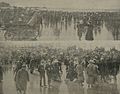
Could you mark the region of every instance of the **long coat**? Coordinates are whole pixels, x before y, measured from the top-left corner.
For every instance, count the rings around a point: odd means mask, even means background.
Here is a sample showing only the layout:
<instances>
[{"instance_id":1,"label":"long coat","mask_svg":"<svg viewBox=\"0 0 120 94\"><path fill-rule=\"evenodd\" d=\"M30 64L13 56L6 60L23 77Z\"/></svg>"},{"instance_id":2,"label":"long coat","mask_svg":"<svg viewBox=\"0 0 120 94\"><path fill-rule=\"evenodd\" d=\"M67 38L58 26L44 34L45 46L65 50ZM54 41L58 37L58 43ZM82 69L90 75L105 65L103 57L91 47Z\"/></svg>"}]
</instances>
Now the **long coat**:
<instances>
[{"instance_id":1,"label":"long coat","mask_svg":"<svg viewBox=\"0 0 120 94\"><path fill-rule=\"evenodd\" d=\"M0 81L4 80L3 79L3 70L1 66L0 67Z\"/></svg>"},{"instance_id":2,"label":"long coat","mask_svg":"<svg viewBox=\"0 0 120 94\"><path fill-rule=\"evenodd\" d=\"M88 25L88 27L85 39L88 40L92 41L93 39L94 41L93 34L93 27L94 29L93 25Z\"/></svg>"},{"instance_id":3,"label":"long coat","mask_svg":"<svg viewBox=\"0 0 120 94\"><path fill-rule=\"evenodd\" d=\"M27 87L27 83L29 80L29 76L28 72L24 69L20 69L16 74L15 76L16 88L19 90L24 90L25 91Z\"/></svg>"},{"instance_id":4,"label":"long coat","mask_svg":"<svg viewBox=\"0 0 120 94\"><path fill-rule=\"evenodd\" d=\"M98 66L93 64L88 64L87 69L87 73L88 77L87 82L89 84L94 84L97 79L98 71Z\"/></svg>"},{"instance_id":5,"label":"long coat","mask_svg":"<svg viewBox=\"0 0 120 94\"><path fill-rule=\"evenodd\" d=\"M3 70L1 66L0 67L0 94L3 94L3 86L1 81L3 80Z\"/></svg>"},{"instance_id":6,"label":"long coat","mask_svg":"<svg viewBox=\"0 0 120 94\"><path fill-rule=\"evenodd\" d=\"M84 81L84 78L83 73L84 69L82 65L80 63L79 66L78 64L76 68L77 72L77 76L79 81L82 82Z\"/></svg>"},{"instance_id":7,"label":"long coat","mask_svg":"<svg viewBox=\"0 0 120 94\"><path fill-rule=\"evenodd\" d=\"M79 40L81 40L82 34L85 30L84 27L84 25L79 23L77 26L78 30L77 29L77 34L79 38Z\"/></svg>"}]
</instances>

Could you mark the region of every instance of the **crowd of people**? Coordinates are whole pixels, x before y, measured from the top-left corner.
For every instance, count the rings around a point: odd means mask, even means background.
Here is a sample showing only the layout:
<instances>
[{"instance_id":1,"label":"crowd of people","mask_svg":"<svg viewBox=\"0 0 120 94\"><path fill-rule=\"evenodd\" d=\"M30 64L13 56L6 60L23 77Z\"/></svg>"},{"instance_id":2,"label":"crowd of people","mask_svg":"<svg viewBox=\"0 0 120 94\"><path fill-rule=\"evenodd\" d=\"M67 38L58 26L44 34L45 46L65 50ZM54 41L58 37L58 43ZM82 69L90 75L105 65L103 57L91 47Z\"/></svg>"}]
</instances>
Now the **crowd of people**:
<instances>
[{"instance_id":1,"label":"crowd of people","mask_svg":"<svg viewBox=\"0 0 120 94\"><path fill-rule=\"evenodd\" d=\"M118 82L116 77L119 71L119 66L120 62L119 61L120 51L114 48L110 49L111 50L106 50L103 48L96 48L93 50L85 50L81 48L77 48L76 46L70 47L69 47L66 49L62 49L46 47L39 46L41 47L21 48L17 48L13 49L7 48L1 48L0 53L1 53L0 58L1 65L12 65L13 67L13 72L15 76L15 80L17 91L20 92L24 91L24 94L25 94L27 83L29 80L29 73L30 71L31 75L38 73L39 73L40 77L40 87L51 87L53 81L60 82L62 81L62 78L61 78L64 72L66 74L66 78L64 79L66 82L66 84L70 82L74 82L79 84L80 86L84 86L85 80L86 78L86 82L90 88L95 86L98 83L104 82L105 83L110 83L112 78L114 79L114 83ZM0 72L0 75L4 75L2 73L2 72ZM2 76L1 76L1 80L3 79ZM2 69L0 70L1 71L2 71ZM65 67L65 71L64 69Z\"/></svg>"},{"instance_id":2,"label":"crowd of people","mask_svg":"<svg viewBox=\"0 0 120 94\"><path fill-rule=\"evenodd\" d=\"M57 11L53 11L46 8L45 9L43 8L39 9L39 8L22 7L10 6L12 7L4 8L0 8L0 27L5 26L5 29L9 31L9 29L14 28L17 28L17 26L15 27L15 25L26 25L26 24L30 25L35 23L36 19L40 25L41 23L41 29L50 28L52 28L54 35L59 37L61 32L61 31L65 29L67 32L67 29L74 25L74 29L77 30L79 39L80 41L82 34L86 31L87 31L86 36L86 40L94 40L93 33L94 30L95 34L100 33L102 28L105 22L105 27L106 27L108 31L112 32L114 39L116 40L120 39L118 37L120 25L119 16L120 16L119 12L114 11L112 12L104 12L106 11L100 12L79 12ZM29 24L29 22L32 17L34 18L34 21L31 21L33 22ZM37 12L37 16L33 17L36 12ZM39 33L41 37L41 32L43 31L42 29ZM86 26L89 29L85 30ZM17 31L18 30L14 31L17 32ZM21 32L23 31L22 29ZM10 27L12 28L9 28Z\"/></svg>"}]
</instances>

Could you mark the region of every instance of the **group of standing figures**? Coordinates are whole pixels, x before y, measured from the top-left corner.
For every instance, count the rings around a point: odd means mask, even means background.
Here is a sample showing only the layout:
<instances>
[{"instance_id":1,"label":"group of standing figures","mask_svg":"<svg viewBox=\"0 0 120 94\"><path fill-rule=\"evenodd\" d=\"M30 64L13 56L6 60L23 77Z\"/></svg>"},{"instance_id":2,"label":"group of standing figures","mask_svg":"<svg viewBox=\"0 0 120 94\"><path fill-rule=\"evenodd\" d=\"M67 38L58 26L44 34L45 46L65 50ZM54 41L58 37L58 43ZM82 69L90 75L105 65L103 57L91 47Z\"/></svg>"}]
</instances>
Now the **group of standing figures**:
<instances>
[{"instance_id":1,"label":"group of standing figures","mask_svg":"<svg viewBox=\"0 0 120 94\"><path fill-rule=\"evenodd\" d=\"M101 12L99 11L92 11L90 10L86 12L86 10L82 12L80 11L68 11L60 10L62 11L52 10L44 10L38 9L31 7L28 8L20 7L2 8L1 6L0 11L0 28L4 30L2 31L6 31L4 35L5 39L8 40L37 40L37 37L41 37L44 31L50 32L52 31L55 37L59 38L61 34L61 32L66 31L74 32L74 29L78 31L78 35L79 39L80 40L82 36L82 32L83 34L85 30L83 30L84 26L85 28L87 27L86 33L85 40L94 40L94 38L93 36L95 31L95 36L98 32L98 35L100 32L104 32L104 30L102 30L104 23L106 28L111 33L112 33L114 40L119 40L120 23L119 18L120 20L120 15L119 11L115 10L102 10ZM77 22L78 24L80 20L84 21L81 23L80 21L80 25L76 26ZM71 30L68 29L70 28ZM51 30L46 30L49 29ZM72 29L73 27L73 31Z\"/></svg>"},{"instance_id":2,"label":"group of standing figures","mask_svg":"<svg viewBox=\"0 0 120 94\"><path fill-rule=\"evenodd\" d=\"M93 32L94 34L93 30L94 32L96 28L96 33L98 29L100 32L101 28L101 27L96 25L95 27L94 25L91 21L85 22L82 20L81 21L77 23L77 34L79 38L80 41L81 39L83 34L85 33L86 35L85 36L85 40L90 40L90 41L94 40L94 37L93 34L94 36Z\"/></svg>"},{"instance_id":3,"label":"group of standing figures","mask_svg":"<svg viewBox=\"0 0 120 94\"><path fill-rule=\"evenodd\" d=\"M79 63L79 62L75 60L73 64L72 62L67 68L67 74L66 78L70 80L70 81L74 81L78 83L80 86L84 86L85 82L87 82L89 88L90 87L91 88L92 86L93 88L95 84L96 84L99 72L98 67L95 63L95 61L91 60L90 60L86 66L85 62Z\"/></svg>"},{"instance_id":4,"label":"group of standing figures","mask_svg":"<svg viewBox=\"0 0 120 94\"><path fill-rule=\"evenodd\" d=\"M39 72L40 80L40 87L52 88L53 86L53 81L56 82L60 82L60 84L62 80L65 80L66 82L66 84L70 82L74 82L78 84L82 87L82 85L83 87L86 81L87 83L89 88L95 87L97 83L99 83L98 79L99 75L99 70L98 65L94 64L97 63L93 60L89 60L88 64L87 64L84 62L81 63L76 60L78 59L70 60L68 65L66 62L62 63L56 59L54 59L51 63L51 61L49 58L46 62L46 60L41 60L39 64L37 65L37 69L34 69L31 63L29 67L28 66L19 62L16 68L15 69L15 78L16 88L19 93L22 94L23 91L23 94L26 94L27 84L27 83L29 80L29 72L28 68L30 68L30 72L33 76L33 74ZM66 79L63 79L62 77L63 71L65 75L66 73ZM102 75L101 80L105 80ZM66 71L63 70L63 67L66 68ZM117 74L113 76L116 77Z\"/></svg>"},{"instance_id":5,"label":"group of standing figures","mask_svg":"<svg viewBox=\"0 0 120 94\"><path fill-rule=\"evenodd\" d=\"M62 71L59 65L61 63L57 63L59 62L55 59L51 64L51 61L49 60L45 61L44 59L40 61L40 64L39 62L36 69L33 67L35 66L35 62L32 60L31 59L32 63L31 61L30 65L26 66L28 65L24 64L24 62L18 62L16 67L14 67L15 78L16 88L18 92L19 93L21 94L23 92L25 94L26 94L27 84L27 83L29 80L29 69L30 71L30 72L33 76L34 72L35 74L37 69L37 72L39 72L40 78L40 87L46 87L51 88L51 83L52 79L54 81L61 82L61 79L60 70L62 74ZM46 80L47 78L47 82Z\"/></svg>"},{"instance_id":6,"label":"group of standing figures","mask_svg":"<svg viewBox=\"0 0 120 94\"><path fill-rule=\"evenodd\" d=\"M69 86L68 84L72 82L77 84L82 87L86 86L86 84L87 84L89 88L95 87L100 84L103 83L110 84L113 80L115 84L117 82L117 78L116 77L119 72L119 61L120 51L119 51L114 48L108 51L107 51L102 48L97 48L93 50L87 50L77 49L73 47L66 50L55 49L45 48L39 47L41 48L35 49L29 49L31 50L25 49L16 50L14 49L10 50L6 53L7 50L4 47L1 51L5 50L4 51L4 52L1 56L1 63L4 65L13 65L13 72L15 77L14 78L15 83L18 94L26 94L27 84L30 80L31 82L31 76L35 74L39 75L40 79L39 84L42 89L42 87L49 88L53 88L55 83L61 83L64 81L66 82L67 86ZM0 69L0 84L3 82L1 82L3 79L3 71L1 66ZM45 49L46 52L44 52ZM14 50L14 55L13 53ZM9 57L6 56L8 55ZM29 55L28 53L29 51Z\"/></svg>"}]
</instances>

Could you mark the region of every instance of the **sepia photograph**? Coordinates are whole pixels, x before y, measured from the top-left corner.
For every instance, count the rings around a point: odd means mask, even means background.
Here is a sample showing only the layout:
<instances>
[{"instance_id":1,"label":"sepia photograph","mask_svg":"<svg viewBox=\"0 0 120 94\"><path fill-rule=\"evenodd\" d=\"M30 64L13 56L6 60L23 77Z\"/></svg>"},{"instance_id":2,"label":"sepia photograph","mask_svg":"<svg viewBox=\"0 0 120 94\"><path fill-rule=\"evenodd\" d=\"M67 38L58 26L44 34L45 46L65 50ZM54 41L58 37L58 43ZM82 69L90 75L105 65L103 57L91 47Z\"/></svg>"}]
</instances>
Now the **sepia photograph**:
<instances>
[{"instance_id":1,"label":"sepia photograph","mask_svg":"<svg viewBox=\"0 0 120 94\"><path fill-rule=\"evenodd\" d=\"M34 0L36 1L30 0L23 0L25 1L17 0L3 0L3 2L0 2L0 40L3 41L30 41L35 40L33 41L57 40L61 41L68 40L79 40L77 41L85 40L89 41L98 40L119 40L120 38L120 33L119 35L120 29L120 1L118 0L111 0L107 1L103 0L99 1L100 0L90 0L92 1L84 0Z\"/></svg>"},{"instance_id":2,"label":"sepia photograph","mask_svg":"<svg viewBox=\"0 0 120 94\"><path fill-rule=\"evenodd\" d=\"M120 73L119 69L120 63L120 43L118 42L114 42L114 41L110 43L106 42L98 43L83 43L69 42L71 43L63 42L59 43L59 45L56 43L46 42L42 43L30 42L19 42L13 41L11 42L0 42L0 94L120 94Z\"/></svg>"},{"instance_id":3,"label":"sepia photograph","mask_svg":"<svg viewBox=\"0 0 120 94\"><path fill-rule=\"evenodd\" d=\"M120 0L0 0L0 94L120 94Z\"/></svg>"}]
</instances>

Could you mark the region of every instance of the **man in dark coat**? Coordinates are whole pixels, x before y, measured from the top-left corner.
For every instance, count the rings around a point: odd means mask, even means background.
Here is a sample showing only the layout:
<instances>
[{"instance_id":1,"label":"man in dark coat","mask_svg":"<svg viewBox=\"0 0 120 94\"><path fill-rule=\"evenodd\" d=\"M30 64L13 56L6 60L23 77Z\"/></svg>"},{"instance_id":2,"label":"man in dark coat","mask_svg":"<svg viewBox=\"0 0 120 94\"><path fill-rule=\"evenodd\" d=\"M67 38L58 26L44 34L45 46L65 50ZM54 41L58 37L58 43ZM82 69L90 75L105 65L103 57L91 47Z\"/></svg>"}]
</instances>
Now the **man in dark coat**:
<instances>
[{"instance_id":1,"label":"man in dark coat","mask_svg":"<svg viewBox=\"0 0 120 94\"><path fill-rule=\"evenodd\" d=\"M68 70L69 64L69 60L67 56L64 61L64 65L66 66L66 70Z\"/></svg>"},{"instance_id":2,"label":"man in dark coat","mask_svg":"<svg viewBox=\"0 0 120 94\"><path fill-rule=\"evenodd\" d=\"M71 60L70 61L70 62L67 72L66 78L70 80L71 81L72 81L77 78L76 66L73 62L75 61Z\"/></svg>"},{"instance_id":3,"label":"man in dark coat","mask_svg":"<svg viewBox=\"0 0 120 94\"><path fill-rule=\"evenodd\" d=\"M36 61L35 63L35 59L31 59L29 67L30 67L30 73L33 74Z\"/></svg>"},{"instance_id":4,"label":"man in dark coat","mask_svg":"<svg viewBox=\"0 0 120 94\"><path fill-rule=\"evenodd\" d=\"M17 61L16 69L15 67L14 73L17 73L22 67L22 62L21 61Z\"/></svg>"},{"instance_id":5,"label":"man in dark coat","mask_svg":"<svg viewBox=\"0 0 120 94\"><path fill-rule=\"evenodd\" d=\"M1 64L0 67L0 83L3 79L3 70Z\"/></svg>"},{"instance_id":6,"label":"man in dark coat","mask_svg":"<svg viewBox=\"0 0 120 94\"><path fill-rule=\"evenodd\" d=\"M16 87L18 94L22 94L26 94L27 84L27 83L29 80L29 75L27 71L26 70L26 65L23 64L21 69L16 73L15 77ZM22 93L22 92L23 92L24 93Z\"/></svg>"},{"instance_id":7,"label":"man in dark coat","mask_svg":"<svg viewBox=\"0 0 120 94\"><path fill-rule=\"evenodd\" d=\"M77 73L77 78L79 82L79 83L82 87L83 84L82 84L84 81L84 73L83 75L84 68L82 64L80 62L79 65L78 63L76 67Z\"/></svg>"},{"instance_id":8,"label":"man in dark coat","mask_svg":"<svg viewBox=\"0 0 120 94\"><path fill-rule=\"evenodd\" d=\"M82 34L85 30L84 29L84 23L82 19L81 21L77 23L77 34L79 38L79 40L81 40Z\"/></svg>"},{"instance_id":9,"label":"man in dark coat","mask_svg":"<svg viewBox=\"0 0 120 94\"><path fill-rule=\"evenodd\" d=\"M3 94L2 82L3 78L3 70L1 64L0 67L0 94Z\"/></svg>"},{"instance_id":10,"label":"man in dark coat","mask_svg":"<svg viewBox=\"0 0 120 94\"><path fill-rule=\"evenodd\" d=\"M48 60L48 61L45 68L48 80L48 86L50 87L52 75L52 69L53 71L52 65L50 60Z\"/></svg>"},{"instance_id":11,"label":"man in dark coat","mask_svg":"<svg viewBox=\"0 0 120 94\"><path fill-rule=\"evenodd\" d=\"M43 78L43 82L44 86L46 86L45 73L45 60L41 60L40 65L38 67L38 71L40 74L40 86L42 86L42 80Z\"/></svg>"},{"instance_id":12,"label":"man in dark coat","mask_svg":"<svg viewBox=\"0 0 120 94\"><path fill-rule=\"evenodd\" d=\"M60 70L60 68L58 64L58 60L56 58L53 62L53 80L56 81L61 81Z\"/></svg>"}]
</instances>

